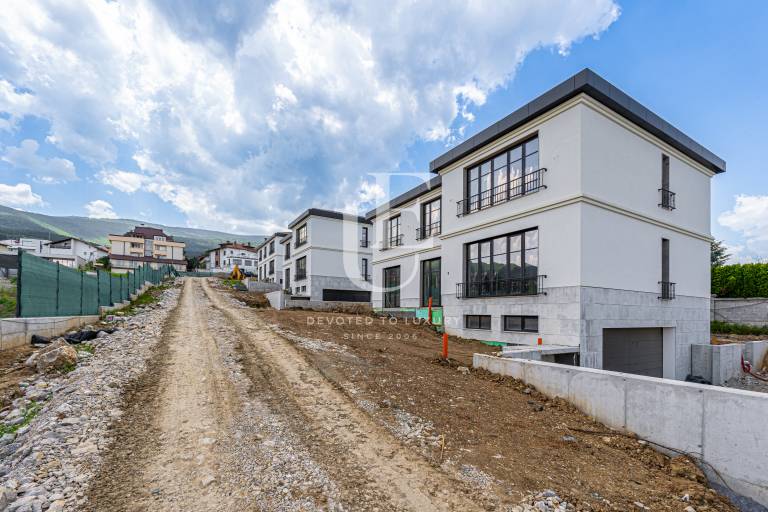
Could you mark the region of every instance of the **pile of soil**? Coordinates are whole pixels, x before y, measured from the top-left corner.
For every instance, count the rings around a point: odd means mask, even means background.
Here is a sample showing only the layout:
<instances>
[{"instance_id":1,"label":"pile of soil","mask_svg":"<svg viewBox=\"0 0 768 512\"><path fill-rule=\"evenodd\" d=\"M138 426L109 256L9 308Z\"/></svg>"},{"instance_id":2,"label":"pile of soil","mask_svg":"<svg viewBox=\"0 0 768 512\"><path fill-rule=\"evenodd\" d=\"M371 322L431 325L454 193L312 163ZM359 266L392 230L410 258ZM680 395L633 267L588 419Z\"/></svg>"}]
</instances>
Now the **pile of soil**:
<instances>
[{"instance_id":1,"label":"pile of soil","mask_svg":"<svg viewBox=\"0 0 768 512\"><path fill-rule=\"evenodd\" d=\"M15 398L23 395L17 383L35 374L34 370L25 366L24 363L34 350L32 346L23 346L23 347L0 350L0 410L8 407Z\"/></svg>"}]
</instances>

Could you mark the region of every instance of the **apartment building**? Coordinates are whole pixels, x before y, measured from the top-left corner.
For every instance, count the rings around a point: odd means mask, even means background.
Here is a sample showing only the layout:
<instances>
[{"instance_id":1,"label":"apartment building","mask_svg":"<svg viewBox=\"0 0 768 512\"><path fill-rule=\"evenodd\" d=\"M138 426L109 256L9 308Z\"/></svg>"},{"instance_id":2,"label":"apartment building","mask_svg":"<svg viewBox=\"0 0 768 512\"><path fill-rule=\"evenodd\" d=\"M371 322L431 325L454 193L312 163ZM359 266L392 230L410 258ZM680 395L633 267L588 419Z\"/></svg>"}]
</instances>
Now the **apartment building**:
<instances>
[{"instance_id":1,"label":"apartment building","mask_svg":"<svg viewBox=\"0 0 768 512\"><path fill-rule=\"evenodd\" d=\"M17 254L20 251L24 251L37 256L41 256L45 245L51 242L50 240L29 238L20 238L16 239L8 239L0 241L4 245L12 252Z\"/></svg>"},{"instance_id":2,"label":"apartment building","mask_svg":"<svg viewBox=\"0 0 768 512\"><path fill-rule=\"evenodd\" d=\"M207 251L201 261L202 267L211 272L216 272L231 273L236 265L243 271L250 274L255 275L259 259L258 248L248 243L230 242L228 241L218 245L220 247Z\"/></svg>"},{"instance_id":3,"label":"apartment building","mask_svg":"<svg viewBox=\"0 0 768 512\"><path fill-rule=\"evenodd\" d=\"M258 253L258 267L257 276L260 281L283 284L283 267L285 252L285 246L280 242L285 237L291 234L290 232L276 232L268 238L259 246Z\"/></svg>"},{"instance_id":4,"label":"apartment building","mask_svg":"<svg viewBox=\"0 0 768 512\"><path fill-rule=\"evenodd\" d=\"M374 308L389 309L424 303L425 296L439 296L447 332L464 337L509 343L508 352L528 345L557 361L639 374L682 379L690 372L690 345L709 341L710 241L710 178L725 171L724 161L587 68L431 162L429 169L441 179L419 187L368 214L376 232L387 244L374 248Z\"/></svg>"},{"instance_id":5,"label":"apartment building","mask_svg":"<svg viewBox=\"0 0 768 512\"><path fill-rule=\"evenodd\" d=\"M93 264L98 259L109 255L108 251L104 247L76 238L71 237L43 244L40 256L50 261L72 268L80 268L89 263Z\"/></svg>"},{"instance_id":6,"label":"apartment building","mask_svg":"<svg viewBox=\"0 0 768 512\"><path fill-rule=\"evenodd\" d=\"M281 240L285 252L283 268L283 286L295 296L315 301L337 301L370 302L371 298L370 268L372 251L371 246L371 223L364 218L333 211L312 208L299 215L289 226L292 232Z\"/></svg>"},{"instance_id":7,"label":"apartment building","mask_svg":"<svg viewBox=\"0 0 768 512\"><path fill-rule=\"evenodd\" d=\"M131 269L147 264L154 268L158 268L163 265L172 265L178 271L185 271L187 264L184 254L185 243L174 241L172 237L167 235L160 229L141 225L122 235L109 234L108 238L110 243L109 259L113 272L124 273Z\"/></svg>"}]
</instances>

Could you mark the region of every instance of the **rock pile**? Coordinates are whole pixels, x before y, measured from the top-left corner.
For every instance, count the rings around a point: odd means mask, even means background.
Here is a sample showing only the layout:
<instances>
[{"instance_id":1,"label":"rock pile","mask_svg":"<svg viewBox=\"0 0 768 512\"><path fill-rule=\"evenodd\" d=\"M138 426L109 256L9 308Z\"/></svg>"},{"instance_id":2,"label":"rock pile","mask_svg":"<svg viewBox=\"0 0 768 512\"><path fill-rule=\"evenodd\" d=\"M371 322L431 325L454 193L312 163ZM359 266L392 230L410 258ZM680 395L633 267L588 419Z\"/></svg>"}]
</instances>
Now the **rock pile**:
<instances>
[{"instance_id":1,"label":"rock pile","mask_svg":"<svg viewBox=\"0 0 768 512\"><path fill-rule=\"evenodd\" d=\"M89 481L98 468L101 454L110 443L108 426L123 414L119 408L121 390L144 370L146 362L159 338L166 317L178 300L178 289L172 288L164 291L162 299L157 303L137 309L137 314L130 317L115 317L117 330L111 334L102 331L86 344L72 346L63 339L57 339L31 356L26 365L38 369L36 376L20 383L24 396L14 400L11 409L0 412L0 427L5 434L0 438L0 510L19 512L75 510L82 506Z\"/></svg>"}]
</instances>

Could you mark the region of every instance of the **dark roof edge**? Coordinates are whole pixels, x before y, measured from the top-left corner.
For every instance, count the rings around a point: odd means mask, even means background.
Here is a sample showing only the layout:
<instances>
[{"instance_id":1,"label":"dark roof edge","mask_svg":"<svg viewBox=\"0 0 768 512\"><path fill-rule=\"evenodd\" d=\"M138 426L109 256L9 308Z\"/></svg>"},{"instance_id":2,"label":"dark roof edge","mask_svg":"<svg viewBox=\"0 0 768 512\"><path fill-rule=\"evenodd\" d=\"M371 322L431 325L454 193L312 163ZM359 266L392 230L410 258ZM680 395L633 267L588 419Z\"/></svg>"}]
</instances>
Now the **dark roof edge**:
<instances>
[{"instance_id":1,"label":"dark roof edge","mask_svg":"<svg viewBox=\"0 0 768 512\"><path fill-rule=\"evenodd\" d=\"M370 224L370 223L365 217L329 210L315 208L311 208L305 211L289 224L288 228L292 229L294 227L306 218L312 216L341 220L355 221L359 223Z\"/></svg>"},{"instance_id":2,"label":"dark roof edge","mask_svg":"<svg viewBox=\"0 0 768 512\"><path fill-rule=\"evenodd\" d=\"M590 69L586 68L472 137L430 162L430 171L436 173L466 156L574 97L581 93L585 93L627 119L716 173L726 172L726 162L648 109Z\"/></svg>"},{"instance_id":3,"label":"dark roof edge","mask_svg":"<svg viewBox=\"0 0 768 512\"><path fill-rule=\"evenodd\" d=\"M377 213L382 213L390 209L398 207L417 198L422 195L435 189L441 187L441 183L442 177L439 175L428 180L385 203L366 213L365 218L370 220L375 217Z\"/></svg>"}]
</instances>

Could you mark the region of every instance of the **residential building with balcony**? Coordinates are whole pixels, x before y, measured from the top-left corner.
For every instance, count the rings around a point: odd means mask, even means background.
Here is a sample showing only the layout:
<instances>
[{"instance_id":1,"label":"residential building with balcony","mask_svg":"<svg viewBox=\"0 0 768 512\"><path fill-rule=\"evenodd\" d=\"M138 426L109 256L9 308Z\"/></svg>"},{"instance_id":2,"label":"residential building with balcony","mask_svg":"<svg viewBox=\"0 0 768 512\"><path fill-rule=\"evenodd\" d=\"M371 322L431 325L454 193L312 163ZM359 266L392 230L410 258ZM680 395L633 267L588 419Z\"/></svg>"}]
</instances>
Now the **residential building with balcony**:
<instances>
[{"instance_id":1,"label":"residential building with balcony","mask_svg":"<svg viewBox=\"0 0 768 512\"><path fill-rule=\"evenodd\" d=\"M110 243L109 260L113 272L124 273L131 269L147 264L156 269L164 265L171 265L178 271L186 271L187 264L184 253L186 243L174 241L172 237L164 233L161 229L145 226L136 226L133 230L121 235L110 234L108 238Z\"/></svg>"},{"instance_id":2,"label":"residential building with balcony","mask_svg":"<svg viewBox=\"0 0 768 512\"><path fill-rule=\"evenodd\" d=\"M211 272L231 273L236 265L244 272L255 275L258 264L258 248L248 243L242 243L226 241L220 244L218 248L207 251L201 261L202 267Z\"/></svg>"},{"instance_id":3,"label":"residential building with balcony","mask_svg":"<svg viewBox=\"0 0 768 512\"><path fill-rule=\"evenodd\" d=\"M590 70L584 70L432 161L429 170L441 178L439 192L425 185L406 201L396 199L366 216L375 220L375 232L393 243L374 249L374 308L402 308L424 299L425 272L436 272L424 262L439 258L439 292L446 330L458 336L506 343L505 354L530 345L546 359L645 375L683 379L690 371L691 343L709 343L710 249L710 180L726 170L724 161ZM423 204L440 195L440 234L419 240L422 233L432 233L433 216L425 220Z\"/></svg>"},{"instance_id":4,"label":"residential building with balcony","mask_svg":"<svg viewBox=\"0 0 768 512\"><path fill-rule=\"evenodd\" d=\"M318 301L371 302L371 258L373 241L370 222L365 218L334 211L312 208L299 215L289 226L291 233L280 242L285 252L283 268L283 286L295 297Z\"/></svg>"},{"instance_id":5,"label":"residential building with balcony","mask_svg":"<svg viewBox=\"0 0 768 512\"><path fill-rule=\"evenodd\" d=\"M107 249L98 245L76 238L66 238L43 244L40 256L50 261L72 268L81 268L89 263L94 264L97 259L107 256L109 253Z\"/></svg>"},{"instance_id":6,"label":"residential building with balcony","mask_svg":"<svg viewBox=\"0 0 768 512\"><path fill-rule=\"evenodd\" d=\"M283 264L285 252L285 246L280 242L285 237L289 236L291 232L277 232L266 239L258 248L258 266L256 275L259 281L283 284Z\"/></svg>"}]
</instances>

